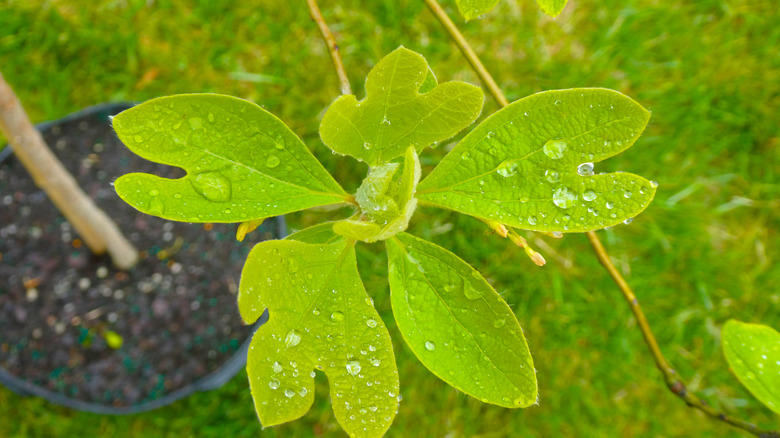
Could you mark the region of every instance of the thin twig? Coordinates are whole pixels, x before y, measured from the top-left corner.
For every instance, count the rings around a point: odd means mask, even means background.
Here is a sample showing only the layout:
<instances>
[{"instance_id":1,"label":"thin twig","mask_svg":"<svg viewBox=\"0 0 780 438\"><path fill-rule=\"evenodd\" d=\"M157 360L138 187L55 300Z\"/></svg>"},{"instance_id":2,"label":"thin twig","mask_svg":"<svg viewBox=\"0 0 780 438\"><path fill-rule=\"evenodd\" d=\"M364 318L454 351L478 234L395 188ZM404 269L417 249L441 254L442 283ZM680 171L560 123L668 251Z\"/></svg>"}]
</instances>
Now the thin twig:
<instances>
[{"instance_id":1,"label":"thin twig","mask_svg":"<svg viewBox=\"0 0 780 438\"><path fill-rule=\"evenodd\" d=\"M341 94L346 95L352 94L348 77L340 56L339 48L332 33L331 32L321 13L317 4L316 0L307 0L312 19L317 23L324 41L327 46L334 64L335 69L339 79L340 88Z\"/></svg>"},{"instance_id":2,"label":"thin twig","mask_svg":"<svg viewBox=\"0 0 780 438\"><path fill-rule=\"evenodd\" d=\"M730 417L714 409L705 401L687 390L686 386L680 379L677 372L669 363L663 355L652 331L633 291L612 263L600 240L594 231L588 231L587 236L599 260L621 291L626 301L633 312L645 341L655 361L657 367L661 372L670 391L686 402L689 406L700 410L712 417L720 420L758 436L763 437L774 437L778 436L776 432L762 430L755 425L736 418Z\"/></svg>"},{"instance_id":3,"label":"thin twig","mask_svg":"<svg viewBox=\"0 0 780 438\"><path fill-rule=\"evenodd\" d=\"M763 430L755 425L742 420L730 417L716 410L705 401L687 390L686 386L680 379L677 372L669 363L663 355L652 331L634 293L613 264L595 232L589 231L587 236L599 260L621 291L626 301L629 305L637 321L645 341L669 389L689 406L699 410L713 418L720 420L762 438L780 438L780 432ZM508 101L478 57L455 25L436 0L424 0L429 8L449 33L454 41L482 81L499 104L503 107L508 106Z\"/></svg>"},{"instance_id":4,"label":"thin twig","mask_svg":"<svg viewBox=\"0 0 780 438\"><path fill-rule=\"evenodd\" d=\"M436 0L425 0L426 4L449 34L481 80L499 104L504 107L510 104L488 71L484 66L477 55L444 10Z\"/></svg>"},{"instance_id":5,"label":"thin twig","mask_svg":"<svg viewBox=\"0 0 780 438\"><path fill-rule=\"evenodd\" d=\"M47 195L74 228L92 252L98 255L108 251L115 265L121 269L129 269L138 261L138 252L122 234L114 222L81 190L73 176L64 167L47 146L40 134L31 123L19 100L0 72L0 131L5 134L16 156L31 175L34 181Z\"/></svg>"}]
</instances>

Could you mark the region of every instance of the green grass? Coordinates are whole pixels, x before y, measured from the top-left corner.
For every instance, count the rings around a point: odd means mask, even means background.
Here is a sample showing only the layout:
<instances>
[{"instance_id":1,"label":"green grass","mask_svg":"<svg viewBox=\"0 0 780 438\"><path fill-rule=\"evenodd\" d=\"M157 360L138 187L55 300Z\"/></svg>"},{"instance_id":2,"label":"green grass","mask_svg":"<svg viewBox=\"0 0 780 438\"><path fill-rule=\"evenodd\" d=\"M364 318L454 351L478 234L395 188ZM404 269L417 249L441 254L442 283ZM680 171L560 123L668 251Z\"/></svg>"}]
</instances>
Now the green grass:
<instances>
[{"instance_id":1,"label":"green grass","mask_svg":"<svg viewBox=\"0 0 780 438\"><path fill-rule=\"evenodd\" d=\"M659 1L573 0L555 21L540 14L533 0L505 0L484 19L458 23L511 101L545 89L588 86L613 88L630 95L654 113L647 131L631 150L596 166L597 171L626 170L660 182L656 201L630 225L599 232L617 264L634 287L665 354L699 395L727 413L780 429L780 419L753 399L730 373L720 350L719 330L728 317L780 327L780 130L780 13L771 1L707 0ZM511 304L526 332L538 371L541 405L524 410L508 410L480 403L451 389L425 370L401 343L390 310L383 247L359 245L360 273L393 335L404 399L389 436L441 436L724 437L745 435L689 409L665 389L627 307L580 234L557 240L530 234L526 236L549 259L547 267L537 268L517 249L471 218L432 209L421 209L409 230L452 250L483 272ZM329 153L317 137L318 117L339 91L326 49L303 4L268 0L229 6L206 0L48 1L0 1L0 68L35 121L57 118L89 105L111 100L141 100L182 92L220 92L253 100L283 118L348 189L354 191L367 168ZM244 374L219 390L197 395L154 412L125 417L105 417L75 412L0 389L0 436L40 437L101 436L280 436L341 436L329 405L325 381L318 380L316 404L300 421L262 431L256 419ZM362 97L363 77L379 58L402 44L425 55L441 80L479 81L421 1L412 0L339 1L320 4L336 35L355 91ZM321 212L291 214L290 223L299 228L327 216ZM444 153L445 145L423 157L428 169ZM488 98L484 115L498 107ZM443 2L455 19L454 1Z\"/></svg>"}]
</instances>

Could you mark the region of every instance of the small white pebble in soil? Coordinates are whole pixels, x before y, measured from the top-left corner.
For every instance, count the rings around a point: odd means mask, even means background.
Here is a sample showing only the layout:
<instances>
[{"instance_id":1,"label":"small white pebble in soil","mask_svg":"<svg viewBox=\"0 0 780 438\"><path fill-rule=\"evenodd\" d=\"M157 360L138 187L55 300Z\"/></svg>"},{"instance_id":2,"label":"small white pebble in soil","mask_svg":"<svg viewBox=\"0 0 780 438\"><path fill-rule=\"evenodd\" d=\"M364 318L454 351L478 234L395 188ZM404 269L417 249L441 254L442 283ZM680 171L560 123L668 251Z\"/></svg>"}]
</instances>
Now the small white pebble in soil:
<instances>
[{"instance_id":1,"label":"small white pebble in soil","mask_svg":"<svg viewBox=\"0 0 780 438\"><path fill-rule=\"evenodd\" d=\"M36 301L38 298L38 290L35 288L31 288L26 290L26 297L27 301L32 302Z\"/></svg>"},{"instance_id":2,"label":"small white pebble in soil","mask_svg":"<svg viewBox=\"0 0 780 438\"><path fill-rule=\"evenodd\" d=\"M115 290L113 295L116 300L120 300L124 298L124 292L122 289L119 289Z\"/></svg>"},{"instance_id":3,"label":"small white pebble in soil","mask_svg":"<svg viewBox=\"0 0 780 438\"><path fill-rule=\"evenodd\" d=\"M61 322L56 322L54 325L54 330L56 334L63 334L65 330L66 326L66 324L65 323L60 321Z\"/></svg>"},{"instance_id":4,"label":"small white pebble in soil","mask_svg":"<svg viewBox=\"0 0 780 438\"><path fill-rule=\"evenodd\" d=\"M97 269L96 274L98 278L106 278L108 274L108 269L104 266L102 266Z\"/></svg>"},{"instance_id":5,"label":"small white pebble in soil","mask_svg":"<svg viewBox=\"0 0 780 438\"><path fill-rule=\"evenodd\" d=\"M112 312L107 315L107 319L110 323L114 323L118 320L118 316L117 313Z\"/></svg>"},{"instance_id":6,"label":"small white pebble in soil","mask_svg":"<svg viewBox=\"0 0 780 438\"><path fill-rule=\"evenodd\" d=\"M201 303L197 301L192 301L190 306L191 310L198 310L200 307Z\"/></svg>"},{"instance_id":7,"label":"small white pebble in soil","mask_svg":"<svg viewBox=\"0 0 780 438\"><path fill-rule=\"evenodd\" d=\"M178 263L173 263L170 268L171 272L175 274L178 274L180 271L181 273L182 266Z\"/></svg>"},{"instance_id":8,"label":"small white pebble in soil","mask_svg":"<svg viewBox=\"0 0 780 438\"><path fill-rule=\"evenodd\" d=\"M91 283L90 279L85 277L80 279L78 285L81 290L86 290L90 287Z\"/></svg>"},{"instance_id":9,"label":"small white pebble in soil","mask_svg":"<svg viewBox=\"0 0 780 438\"><path fill-rule=\"evenodd\" d=\"M38 339L42 338L43 333L41 329L39 328L35 328L32 332L32 336L34 339Z\"/></svg>"}]
</instances>

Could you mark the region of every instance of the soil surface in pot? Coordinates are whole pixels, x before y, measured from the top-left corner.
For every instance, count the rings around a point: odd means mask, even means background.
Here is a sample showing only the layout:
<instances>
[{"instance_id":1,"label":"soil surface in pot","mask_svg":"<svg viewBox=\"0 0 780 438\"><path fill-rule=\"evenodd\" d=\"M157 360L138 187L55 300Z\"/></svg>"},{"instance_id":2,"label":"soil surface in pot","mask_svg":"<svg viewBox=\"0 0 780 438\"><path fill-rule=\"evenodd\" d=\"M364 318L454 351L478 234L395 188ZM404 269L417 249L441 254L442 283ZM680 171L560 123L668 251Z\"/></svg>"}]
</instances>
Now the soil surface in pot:
<instances>
[{"instance_id":1,"label":"soil surface in pot","mask_svg":"<svg viewBox=\"0 0 780 438\"><path fill-rule=\"evenodd\" d=\"M240 243L235 240L236 225L177 223L141 214L120 200L111 184L118 176L133 171L152 173L172 179L185 175L181 169L155 164L134 155L117 138L110 126L107 110L48 128L42 135L85 192L112 217L143 257L129 273L116 270L107 256L94 256L13 155L0 164L0 366L22 379L74 399L116 407L127 407L154 400L189 384L221 367L250 335L252 328L242 324L237 308L236 295L243 261L255 242L276 237L276 220L270 220Z\"/></svg>"}]
</instances>

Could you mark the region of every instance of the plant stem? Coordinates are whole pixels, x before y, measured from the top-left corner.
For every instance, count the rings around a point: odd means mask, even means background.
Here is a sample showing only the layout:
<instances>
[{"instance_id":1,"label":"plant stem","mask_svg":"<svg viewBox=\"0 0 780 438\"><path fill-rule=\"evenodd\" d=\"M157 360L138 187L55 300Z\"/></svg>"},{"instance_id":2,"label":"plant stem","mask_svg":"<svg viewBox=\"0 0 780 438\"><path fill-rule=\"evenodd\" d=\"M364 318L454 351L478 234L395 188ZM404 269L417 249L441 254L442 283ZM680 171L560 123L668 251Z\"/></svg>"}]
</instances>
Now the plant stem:
<instances>
[{"instance_id":1,"label":"plant stem","mask_svg":"<svg viewBox=\"0 0 780 438\"><path fill-rule=\"evenodd\" d=\"M37 185L44 190L50 199L75 229L92 252L98 255L108 251L115 265L121 269L128 269L135 265L138 259L138 252L121 233L114 222L81 190L73 176L64 167L47 146L40 134L31 123L18 98L0 73L0 130L7 137L15 155L28 171Z\"/></svg>"},{"instance_id":2,"label":"plant stem","mask_svg":"<svg viewBox=\"0 0 780 438\"><path fill-rule=\"evenodd\" d=\"M621 275L613 265L597 234L593 231L588 231L587 236L600 262L605 268L622 293L637 321L646 344L655 361L657 367L663 375L665 382L670 391L686 402L688 406L699 410L713 418L720 420L757 436L765 438L771 438L780 437L780 432L762 430L755 425L742 420L730 417L716 410L696 395L689 392L676 371L669 363L663 355L652 331L634 293ZM502 108L508 105L508 101L488 71L481 62L469 44L436 0L425 0L426 4L450 35L483 83Z\"/></svg>"},{"instance_id":3,"label":"plant stem","mask_svg":"<svg viewBox=\"0 0 780 438\"><path fill-rule=\"evenodd\" d=\"M425 0L428 7L447 31L482 82L488 89L499 104L503 107L507 106L509 102L503 94L491 75L482 63L477 55L444 10L436 0Z\"/></svg>"},{"instance_id":4,"label":"plant stem","mask_svg":"<svg viewBox=\"0 0 780 438\"><path fill-rule=\"evenodd\" d=\"M342 95L347 95L352 94L348 77L340 56L339 48L332 33L331 32L321 13L317 4L316 0L307 0L311 17L317 24L324 40L327 46L334 64L335 69L339 79L340 89Z\"/></svg>"}]
</instances>

